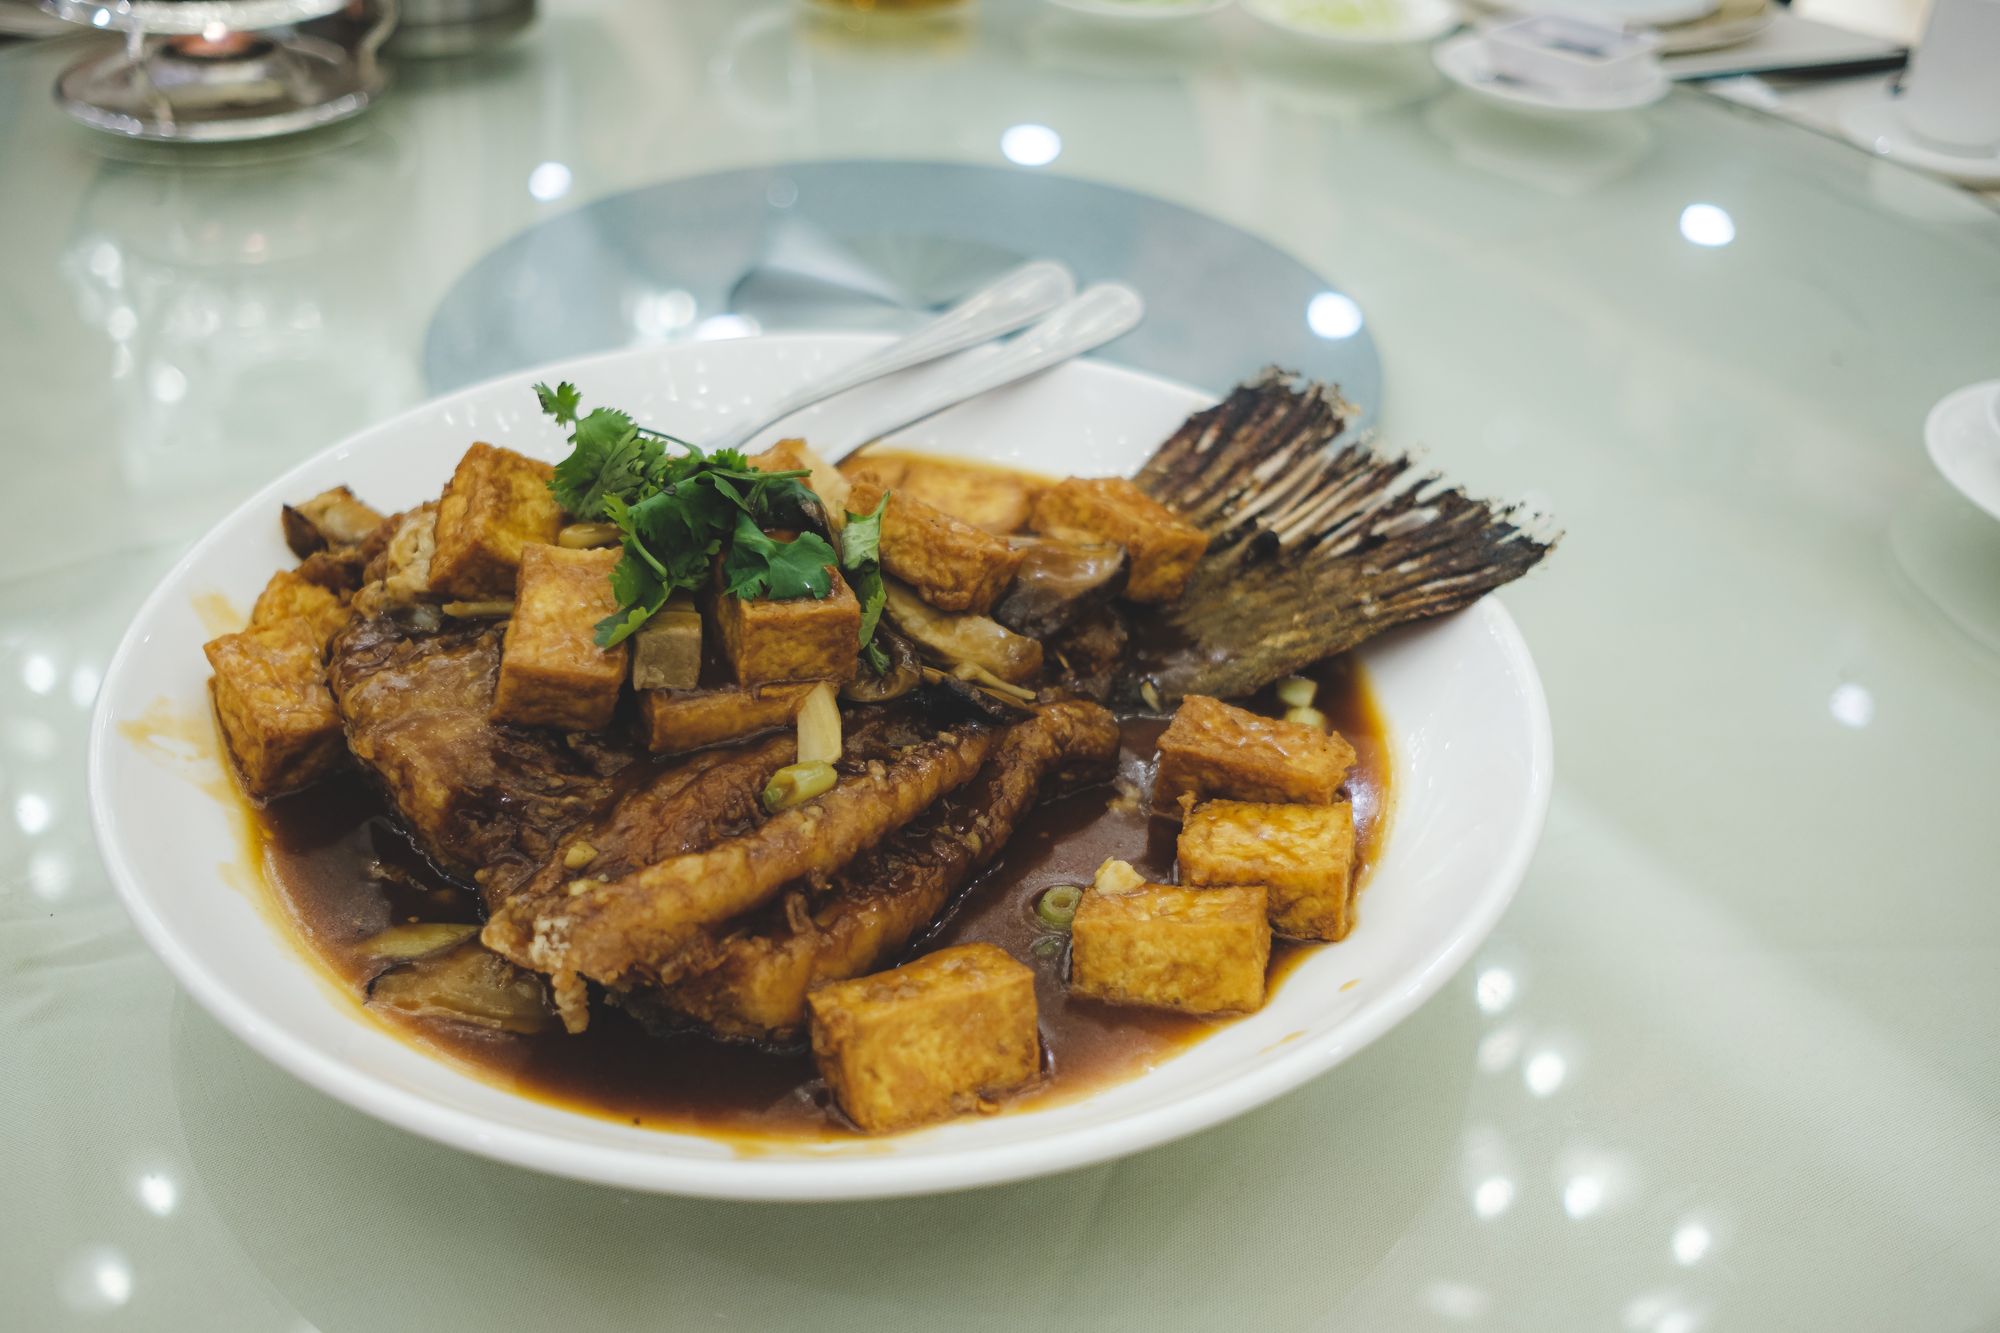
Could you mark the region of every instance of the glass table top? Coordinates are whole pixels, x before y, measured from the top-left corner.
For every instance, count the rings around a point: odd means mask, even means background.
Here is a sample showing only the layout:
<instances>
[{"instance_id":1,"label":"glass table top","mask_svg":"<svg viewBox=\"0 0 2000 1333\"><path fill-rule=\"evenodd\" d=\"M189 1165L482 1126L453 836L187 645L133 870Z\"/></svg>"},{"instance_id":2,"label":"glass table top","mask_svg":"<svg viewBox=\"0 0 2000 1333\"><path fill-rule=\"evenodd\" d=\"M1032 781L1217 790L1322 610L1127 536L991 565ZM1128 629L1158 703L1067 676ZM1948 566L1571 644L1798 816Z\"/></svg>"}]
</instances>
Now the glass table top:
<instances>
[{"instance_id":1,"label":"glass table top","mask_svg":"<svg viewBox=\"0 0 2000 1333\"><path fill-rule=\"evenodd\" d=\"M1919 435L1928 406L1960 385L2000 375L2000 214L1973 198L1789 125L1682 90L1647 112L1571 123L1523 119L1441 86L1421 52L1348 62L1268 36L1241 12L1169 27L1095 26L1047 5L983 3L968 22L885 38L806 19L782 1L569 2L487 59L405 68L379 106L351 124L288 142L195 152L118 143L69 124L48 92L78 41L0 50L0 362L7 370L0 547L0 1327L217 1329L954 1327L1758 1330L1995 1329L2000 1311L2000 528L1932 474ZM1550 565L1505 595L1534 648L1556 720L1558 787L1546 837L1517 901L1479 957L1411 1020L1312 1086L1226 1126L1121 1162L1010 1188L872 1205L778 1208L645 1197L543 1178L419 1141L315 1094L251 1054L182 995L126 922L89 837L81 751L98 675L138 600L196 534L290 462L424 397L430 322L463 274L525 228L616 193L698 173L858 157L1010 166L1133 190L1215 216L1334 278L1364 313L1382 368L1381 430L1473 487L1551 508L1569 534Z\"/></svg>"}]
</instances>

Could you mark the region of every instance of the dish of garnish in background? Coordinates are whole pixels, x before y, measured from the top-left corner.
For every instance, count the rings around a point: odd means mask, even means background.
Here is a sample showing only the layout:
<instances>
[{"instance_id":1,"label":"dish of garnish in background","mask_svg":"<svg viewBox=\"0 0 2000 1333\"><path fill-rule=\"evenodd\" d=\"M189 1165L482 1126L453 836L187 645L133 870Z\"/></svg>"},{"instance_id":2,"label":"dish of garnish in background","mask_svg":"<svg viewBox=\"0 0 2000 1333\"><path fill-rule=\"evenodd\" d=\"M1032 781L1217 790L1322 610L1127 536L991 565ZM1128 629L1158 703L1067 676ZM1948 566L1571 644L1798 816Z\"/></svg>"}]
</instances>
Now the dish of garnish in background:
<instances>
[{"instance_id":1,"label":"dish of garnish in background","mask_svg":"<svg viewBox=\"0 0 2000 1333\"><path fill-rule=\"evenodd\" d=\"M1056 7L1096 18L1118 21L1157 22L1192 18L1214 13L1227 7L1233 0L1048 0Z\"/></svg>"},{"instance_id":2,"label":"dish of garnish in background","mask_svg":"<svg viewBox=\"0 0 2000 1333\"><path fill-rule=\"evenodd\" d=\"M459 463L468 433L554 461L567 453L558 431L518 407L535 379L569 377L644 419L705 433L717 413L872 344L863 338L795 337L617 354L471 389L376 428L284 477L205 539L146 604L109 672L93 733L93 807L108 863L146 937L200 1002L257 1049L329 1093L437 1140L535 1167L642 1188L751 1197L811 1198L917 1192L1034 1174L1141 1148L1243 1110L1341 1059L1405 1014L1447 977L1504 906L1533 846L1548 788L1548 735L1532 668L1505 614L1492 602L1366 643L1353 657L1375 694L1386 761L1403 791L1356 929L1341 943L1306 950L1257 1012L1209 1031L1125 1080L887 1139L758 1140L754 1156L740 1155L743 1134L624 1125L550 1104L408 1045L347 994L319 985L289 931L262 916L266 893L239 893L214 867L240 861L241 806L215 798L216 756L147 745L141 720L206 712L197 598L246 604L287 556L273 520L277 505L345 484L380 506L416 505ZM958 409L901 442L1057 473L1115 475L1134 471L1203 399L1189 391L1130 373L1080 363ZM1415 482L1407 510L1383 506L1387 542L1436 516L1484 511L1363 452L1318 456L1299 453L1301 491L1267 497L1267 512L1361 474ZM1301 450L1339 419L1325 401L1272 384L1248 387L1207 421L1227 438L1246 438L1263 413L1288 414ZM1274 649L1266 668L1352 643L1357 618L1330 604ZM1171 443L1142 483L1202 511L1201 485L1175 462ZM1174 690L1206 665L1168 655L1129 687ZM797 429L838 433L839 401L811 413ZM1217 549L1255 581L1256 551L1222 539ZM1225 469L1215 502L1241 495ZM1272 530L1281 544L1307 515ZM1396 598L1361 581L1357 595Z\"/></svg>"},{"instance_id":3,"label":"dish of garnish in background","mask_svg":"<svg viewBox=\"0 0 2000 1333\"><path fill-rule=\"evenodd\" d=\"M1374 47L1426 43L1459 27L1463 15L1454 0L1244 0L1245 8L1258 19L1280 31L1331 47Z\"/></svg>"}]
</instances>

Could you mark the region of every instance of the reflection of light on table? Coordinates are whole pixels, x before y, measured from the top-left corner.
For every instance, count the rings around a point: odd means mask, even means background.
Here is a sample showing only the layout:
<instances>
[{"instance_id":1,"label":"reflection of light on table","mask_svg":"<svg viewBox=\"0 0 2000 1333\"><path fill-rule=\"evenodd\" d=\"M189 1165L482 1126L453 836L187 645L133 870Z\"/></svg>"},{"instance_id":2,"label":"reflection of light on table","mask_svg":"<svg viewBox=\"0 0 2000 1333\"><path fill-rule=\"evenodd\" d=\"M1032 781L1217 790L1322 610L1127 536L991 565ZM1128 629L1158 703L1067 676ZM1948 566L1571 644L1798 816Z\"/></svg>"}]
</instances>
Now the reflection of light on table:
<instances>
[{"instance_id":1,"label":"reflection of light on table","mask_svg":"<svg viewBox=\"0 0 2000 1333\"><path fill-rule=\"evenodd\" d=\"M1025 123L1012 126L1003 132L1000 142L1001 151L1008 160L1023 166L1044 166L1056 160L1062 149L1061 136L1053 129L1041 124Z\"/></svg>"},{"instance_id":2,"label":"reflection of light on table","mask_svg":"<svg viewBox=\"0 0 2000 1333\"><path fill-rule=\"evenodd\" d=\"M1731 215L1717 205L1706 203L1695 203L1687 206L1680 215L1679 229L1684 238L1693 244L1713 248L1729 245L1735 239L1736 231Z\"/></svg>"},{"instance_id":3,"label":"reflection of light on table","mask_svg":"<svg viewBox=\"0 0 2000 1333\"><path fill-rule=\"evenodd\" d=\"M1339 293L1328 291L1314 296L1308 305L1307 316L1308 325L1316 335L1328 339L1342 339L1351 337L1361 330L1364 320L1360 308L1351 298Z\"/></svg>"}]
</instances>

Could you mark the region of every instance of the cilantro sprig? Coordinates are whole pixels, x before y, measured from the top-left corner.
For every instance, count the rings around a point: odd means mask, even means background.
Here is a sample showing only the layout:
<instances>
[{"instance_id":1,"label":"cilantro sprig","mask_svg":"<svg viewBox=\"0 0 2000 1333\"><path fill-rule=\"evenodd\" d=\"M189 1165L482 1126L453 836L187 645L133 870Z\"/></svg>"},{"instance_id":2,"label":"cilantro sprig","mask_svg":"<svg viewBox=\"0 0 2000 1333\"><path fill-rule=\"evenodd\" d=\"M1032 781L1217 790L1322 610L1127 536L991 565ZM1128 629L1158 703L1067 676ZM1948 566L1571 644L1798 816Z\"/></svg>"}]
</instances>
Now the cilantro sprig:
<instances>
[{"instance_id":1,"label":"cilantro sprig","mask_svg":"<svg viewBox=\"0 0 2000 1333\"><path fill-rule=\"evenodd\" d=\"M848 511L841 541L841 569L861 602L862 614L859 635L862 656L878 675L889 668L889 656L873 638L886 602L886 587L880 567L879 548L882 520L890 494L885 492L872 512L864 515Z\"/></svg>"},{"instance_id":2,"label":"cilantro sprig","mask_svg":"<svg viewBox=\"0 0 2000 1333\"><path fill-rule=\"evenodd\" d=\"M598 623L595 637L600 646L612 647L642 627L676 591L698 589L707 579L714 560L728 546L723 565L725 591L742 597L825 598L832 591L829 567L838 563L832 547L821 534L807 529L789 541L769 537L765 528L810 529L818 512L816 495L802 482L808 471L759 471L740 450L703 451L688 441L635 424L628 414L605 407L582 413L579 390L567 383L534 386L542 412L571 429L572 454L556 466L549 487L563 508L580 521L609 521L619 532L624 555L610 576L619 609Z\"/></svg>"}]
</instances>

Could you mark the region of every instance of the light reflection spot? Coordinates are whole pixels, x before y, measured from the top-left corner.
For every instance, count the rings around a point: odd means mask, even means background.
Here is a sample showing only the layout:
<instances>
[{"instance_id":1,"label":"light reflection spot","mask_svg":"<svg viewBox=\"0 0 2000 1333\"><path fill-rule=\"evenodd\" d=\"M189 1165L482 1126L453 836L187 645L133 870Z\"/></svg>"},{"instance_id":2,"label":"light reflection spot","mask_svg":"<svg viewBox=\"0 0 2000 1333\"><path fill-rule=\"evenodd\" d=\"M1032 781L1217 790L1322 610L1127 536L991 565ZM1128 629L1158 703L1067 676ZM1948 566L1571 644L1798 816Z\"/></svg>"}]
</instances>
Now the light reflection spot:
<instances>
[{"instance_id":1,"label":"light reflection spot","mask_svg":"<svg viewBox=\"0 0 2000 1333\"><path fill-rule=\"evenodd\" d=\"M1854 682L1840 684L1829 697L1829 712L1838 723L1852 729L1866 728L1874 717L1875 706L1872 694L1866 687Z\"/></svg>"},{"instance_id":2,"label":"light reflection spot","mask_svg":"<svg viewBox=\"0 0 2000 1333\"><path fill-rule=\"evenodd\" d=\"M1672 1248L1676 1261L1684 1266L1693 1266L1707 1254L1712 1242L1712 1235L1706 1227L1696 1223L1687 1223L1676 1229L1672 1239Z\"/></svg>"},{"instance_id":3,"label":"light reflection spot","mask_svg":"<svg viewBox=\"0 0 2000 1333\"><path fill-rule=\"evenodd\" d=\"M1057 131L1045 125L1027 123L1012 126L1003 132L1000 142L1001 151L1008 160L1018 165L1034 167L1043 166L1053 162L1062 152L1062 140Z\"/></svg>"},{"instance_id":4,"label":"light reflection spot","mask_svg":"<svg viewBox=\"0 0 2000 1333\"><path fill-rule=\"evenodd\" d=\"M48 801L37 793L28 792L18 797L15 803L15 820L24 833L32 836L46 831L52 820L52 810Z\"/></svg>"},{"instance_id":5,"label":"light reflection spot","mask_svg":"<svg viewBox=\"0 0 2000 1333\"><path fill-rule=\"evenodd\" d=\"M1717 248L1729 245L1736 238L1736 229L1732 217L1716 204L1696 203L1687 206L1680 215L1679 228L1683 237L1691 243L1708 248Z\"/></svg>"},{"instance_id":6,"label":"light reflection spot","mask_svg":"<svg viewBox=\"0 0 2000 1333\"><path fill-rule=\"evenodd\" d=\"M1563 1204L1565 1213L1573 1219L1583 1219L1595 1214L1602 1206L1604 1195L1603 1183L1599 1178L1589 1175L1581 1175L1571 1179L1564 1187Z\"/></svg>"},{"instance_id":7,"label":"light reflection spot","mask_svg":"<svg viewBox=\"0 0 2000 1333\"><path fill-rule=\"evenodd\" d=\"M1357 303L1344 294L1329 291L1316 294L1308 303L1307 322L1313 334L1325 339L1336 340L1352 337L1360 331L1365 320Z\"/></svg>"},{"instance_id":8,"label":"light reflection spot","mask_svg":"<svg viewBox=\"0 0 2000 1333\"><path fill-rule=\"evenodd\" d=\"M1566 1062L1560 1054L1552 1051L1542 1051L1531 1057L1525 1066L1523 1077L1529 1092L1538 1097L1549 1097L1560 1088L1566 1077Z\"/></svg>"},{"instance_id":9,"label":"light reflection spot","mask_svg":"<svg viewBox=\"0 0 2000 1333\"><path fill-rule=\"evenodd\" d=\"M1492 1219L1504 1213L1511 1205L1515 1192L1513 1182L1503 1177L1491 1177L1481 1182L1474 1191L1473 1204L1476 1214L1483 1219Z\"/></svg>"},{"instance_id":10,"label":"light reflection spot","mask_svg":"<svg viewBox=\"0 0 2000 1333\"><path fill-rule=\"evenodd\" d=\"M573 173L564 163L553 161L546 161L539 164L530 172L527 189L533 198L542 202L550 202L560 199L568 193L573 183Z\"/></svg>"},{"instance_id":11,"label":"light reflection spot","mask_svg":"<svg viewBox=\"0 0 2000 1333\"><path fill-rule=\"evenodd\" d=\"M1475 996L1481 1011L1490 1014L1496 1014L1506 1009L1515 996L1516 986L1511 972L1501 968L1488 968L1480 973L1475 984Z\"/></svg>"}]
</instances>

